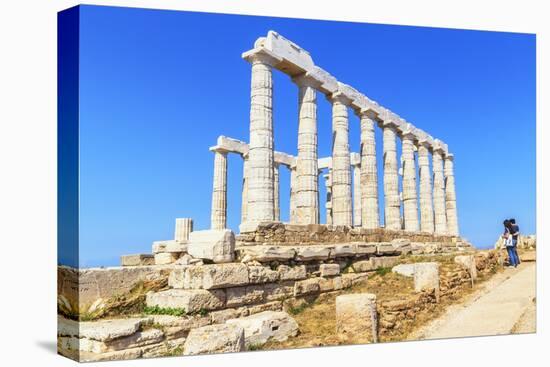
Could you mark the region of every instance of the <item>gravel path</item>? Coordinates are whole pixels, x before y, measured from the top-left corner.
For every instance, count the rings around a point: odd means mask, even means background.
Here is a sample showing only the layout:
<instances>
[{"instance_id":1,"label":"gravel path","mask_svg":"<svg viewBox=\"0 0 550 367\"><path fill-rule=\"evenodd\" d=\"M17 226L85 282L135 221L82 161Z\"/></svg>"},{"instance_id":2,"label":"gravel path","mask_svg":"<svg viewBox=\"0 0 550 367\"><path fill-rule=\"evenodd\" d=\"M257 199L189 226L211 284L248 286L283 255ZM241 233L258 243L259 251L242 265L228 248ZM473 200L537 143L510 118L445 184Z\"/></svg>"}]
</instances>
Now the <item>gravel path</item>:
<instances>
[{"instance_id":1,"label":"gravel path","mask_svg":"<svg viewBox=\"0 0 550 367\"><path fill-rule=\"evenodd\" d=\"M507 269L494 277L464 303L450 307L443 316L433 321L409 337L410 340L493 335L508 334L512 332L522 333L535 331L536 324L535 320L536 312L535 300L536 292L536 267L534 262L528 263L524 262L516 269Z\"/></svg>"}]
</instances>

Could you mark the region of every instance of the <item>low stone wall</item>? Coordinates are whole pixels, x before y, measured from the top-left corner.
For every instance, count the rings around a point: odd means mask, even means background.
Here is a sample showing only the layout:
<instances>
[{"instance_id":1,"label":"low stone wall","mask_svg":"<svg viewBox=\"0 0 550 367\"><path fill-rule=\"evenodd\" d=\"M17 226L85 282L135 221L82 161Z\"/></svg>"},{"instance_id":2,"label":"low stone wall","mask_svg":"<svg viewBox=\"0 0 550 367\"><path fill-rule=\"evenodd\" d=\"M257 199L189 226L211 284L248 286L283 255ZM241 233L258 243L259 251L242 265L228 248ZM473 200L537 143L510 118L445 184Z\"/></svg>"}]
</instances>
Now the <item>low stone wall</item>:
<instances>
[{"instance_id":1,"label":"low stone wall","mask_svg":"<svg viewBox=\"0 0 550 367\"><path fill-rule=\"evenodd\" d=\"M351 242L368 242L372 243L389 242L395 239L407 239L413 242L457 243L462 241L458 237L434 235L429 233L417 232L394 231L381 228L373 229L355 228L347 226L336 226L319 224L303 225L288 224L276 222L261 223L255 231L242 233L236 236L237 246L262 245L282 245L319 244L319 243L332 244Z\"/></svg>"}]
</instances>

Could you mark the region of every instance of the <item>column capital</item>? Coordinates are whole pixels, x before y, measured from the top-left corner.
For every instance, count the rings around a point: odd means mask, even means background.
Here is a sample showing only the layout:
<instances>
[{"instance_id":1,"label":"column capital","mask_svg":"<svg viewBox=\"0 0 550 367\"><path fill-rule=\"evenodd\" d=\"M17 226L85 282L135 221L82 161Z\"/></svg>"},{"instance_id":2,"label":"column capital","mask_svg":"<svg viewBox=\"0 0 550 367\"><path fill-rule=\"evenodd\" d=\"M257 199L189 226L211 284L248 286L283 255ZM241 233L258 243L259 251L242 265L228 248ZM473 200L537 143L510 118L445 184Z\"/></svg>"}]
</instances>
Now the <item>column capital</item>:
<instances>
[{"instance_id":1,"label":"column capital","mask_svg":"<svg viewBox=\"0 0 550 367\"><path fill-rule=\"evenodd\" d=\"M211 152L218 153L225 155L230 152L230 151L226 149L226 148L222 146L217 145L215 146L209 148L209 149Z\"/></svg>"},{"instance_id":2,"label":"column capital","mask_svg":"<svg viewBox=\"0 0 550 367\"><path fill-rule=\"evenodd\" d=\"M274 66L284 60L272 52L262 47L258 47L251 50L247 51L242 54L242 58L249 62L253 64L256 63L261 63L269 65Z\"/></svg>"},{"instance_id":3,"label":"column capital","mask_svg":"<svg viewBox=\"0 0 550 367\"><path fill-rule=\"evenodd\" d=\"M450 153L446 153L445 157L444 158L445 160L454 161L454 154Z\"/></svg>"},{"instance_id":4,"label":"column capital","mask_svg":"<svg viewBox=\"0 0 550 367\"><path fill-rule=\"evenodd\" d=\"M308 73L304 73L293 77L291 78L294 83L301 87L309 87L313 88L317 90L321 87L323 83L319 80Z\"/></svg>"},{"instance_id":5,"label":"column capital","mask_svg":"<svg viewBox=\"0 0 550 367\"><path fill-rule=\"evenodd\" d=\"M360 117L361 118L365 117L371 120L375 121L377 120L379 115L377 111L371 107L365 107L367 108L356 109L355 111L356 115Z\"/></svg>"},{"instance_id":6,"label":"column capital","mask_svg":"<svg viewBox=\"0 0 550 367\"><path fill-rule=\"evenodd\" d=\"M338 91L331 94L326 95L327 100L331 102L331 103L338 102L339 102L349 107L352 101L348 96L347 96L343 93L339 91Z\"/></svg>"}]
</instances>

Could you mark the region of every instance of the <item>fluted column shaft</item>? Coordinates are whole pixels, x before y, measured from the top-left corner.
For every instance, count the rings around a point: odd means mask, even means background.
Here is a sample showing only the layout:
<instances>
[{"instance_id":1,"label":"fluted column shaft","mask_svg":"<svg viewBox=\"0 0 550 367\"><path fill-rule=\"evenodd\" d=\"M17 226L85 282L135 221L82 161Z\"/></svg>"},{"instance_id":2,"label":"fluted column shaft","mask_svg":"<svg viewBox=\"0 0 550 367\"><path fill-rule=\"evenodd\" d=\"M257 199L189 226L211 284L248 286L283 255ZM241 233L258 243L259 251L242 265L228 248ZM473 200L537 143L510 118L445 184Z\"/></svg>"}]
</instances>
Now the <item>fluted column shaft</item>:
<instances>
[{"instance_id":1,"label":"fluted column shaft","mask_svg":"<svg viewBox=\"0 0 550 367\"><path fill-rule=\"evenodd\" d=\"M279 195L280 188L280 184L279 165L275 163L274 170L274 217L276 221L280 221L280 193Z\"/></svg>"},{"instance_id":2,"label":"fluted column shaft","mask_svg":"<svg viewBox=\"0 0 550 367\"><path fill-rule=\"evenodd\" d=\"M193 230L193 219L191 218L176 218L175 232L174 239L179 242L185 242L189 239L189 235Z\"/></svg>"},{"instance_id":3,"label":"fluted column shaft","mask_svg":"<svg viewBox=\"0 0 550 367\"><path fill-rule=\"evenodd\" d=\"M385 208L385 228L392 230L401 230L400 207L400 200L398 182L398 167L396 145L396 131L394 125L385 125L383 128L383 140L384 162L384 186Z\"/></svg>"},{"instance_id":4,"label":"fluted column shaft","mask_svg":"<svg viewBox=\"0 0 550 367\"><path fill-rule=\"evenodd\" d=\"M214 151L215 155L214 162L213 195L212 196L211 221L211 229L226 229L227 199L227 153L222 151Z\"/></svg>"},{"instance_id":5,"label":"fluted column shaft","mask_svg":"<svg viewBox=\"0 0 550 367\"><path fill-rule=\"evenodd\" d=\"M326 202L325 206L326 212L326 223L327 225L331 225L333 224L332 219L332 191L331 174L329 173L325 175L324 174L326 189Z\"/></svg>"},{"instance_id":6,"label":"fluted column shaft","mask_svg":"<svg viewBox=\"0 0 550 367\"><path fill-rule=\"evenodd\" d=\"M290 168L290 203L289 207L290 211L290 223L294 223L293 224L297 223L297 195L296 172L296 168L295 166Z\"/></svg>"},{"instance_id":7,"label":"fluted column shaft","mask_svg":"<svg viewBox=\"0 0 550 367\"><path fill-rule=\"evenodd\" d=\"M418 213L418 203L416 181L415 146L415 137L411 134L404 134L402 138L402 148L403 180L402 184L403 188L403 203L404 225L404 229L409 232L415 232L419 230Z\"/></svg>"},{"instance_id":8,"label":"fluted column shaft","mask_svg":"<svg viewBox=\"0 0 550 367\"><path fill-rule=\"evenodd\" d=\"M349 142L349 127L347 106L344 104L344 100L340 97L332 97L332 129L333 135L332 158L332 209L333 225L341 225L352 226L352 206L351 183L350 157Z\"/></svg>"},{"instance_id":9,"label":"fluted column shaft","mask_svg":"<svg viewBox=\"0 0 550 367\"><path fill-rule=\"evenodd\" d=\"M248 205L248 178L247 180L248 174L248 155L243 155L243 177L242 184L241 207L241 223L245 223L247 221Z\"/></svg>"},{"instance_id":10,"label":"fluted column shaft","mask_svg":"<svg viewBox=\"0 0 550 367\"><path fill-rule=\"evenodd\" d=\"M273 132L272 91L273 86L272 75L272 69L273 57L262 50L246 57L252 64L251 95L249 153L248 172L248 193L247 198L248 202L247 223L254 225L262 221L273 221L275 213L274 194L274 155Z\"/></svg>"},{"instance_id":11,"label":"fluted column shaft","mask_svg":"<svg viewBox=\"0 0 550 367\"><path fill-rule=\"evenodd\" d=\"M445 199L445 185L443 171L442 153L436 149L432 154L433 176L433 190L434 210L435 232L437 234L447 234L447 225Z\"/></svg>"},{"instance_id":12,"label":"fluted column shaft","mask_svg":"<svg viewBox=\"0 0 550 367\"><path fill-rule=\"evenodd\" d=\"M299 110L298 133L298 153L296 161L296 183L297 187L296 192L297 197L296 220L297 224L318 224L318 218L319 207L318 194L318 147L317 124L317 93L310 80L302 76L294 79L299 87Z\"/></svg>"},{"instance_id":13,"label":"fluted column shaft","mask_svg":"<svg viewBox=\"0 0 550 367\"><path fill-rule=\"evenodd\" d=\"M361 193L361 170L360 165L354 165L353 168L353 225L359 228L362 224Z\"/></svg>"},{"instance_id":14,"label":"fluted column shaft","mask_svg":"<svg viewBox=\"0 0 550 367\"><path fill-rule=\"evenodd\" d=\"M458 220L457 216L456 199L455 187L454 170L454 160L453 156L449 154L445 158L444 163L445 185L445 198L447 221L447 228L448 234L455 236L459 236Z\"/></svg>"},{"instance_id":15,"label":"fluted column shaft","mask_svg":"<svg viewBox=\"0 0 550 367\"><path fill-rule=\"evenodd\" d=\"M361 218L362 227L371 229L379 227L379 211L378 188L377 166L376 157L375 128L375 120L366 113L361 115L361 121L360 123L361 129L361 209L362 213Z\"/></svg>"},{"instance_id":16,"label":"fluted column shaft","mask_svg":"<svg viewBox=\"0 0 550 367\"><path fill-rule=\"evenodd\" d=\"M429 162L429 148L423 144L419 144L418 149L418 162L419 166L420 188L420 228L422 232L434 233L434 213L432 196L431 177Z\"/></svg>"}]
</instances>

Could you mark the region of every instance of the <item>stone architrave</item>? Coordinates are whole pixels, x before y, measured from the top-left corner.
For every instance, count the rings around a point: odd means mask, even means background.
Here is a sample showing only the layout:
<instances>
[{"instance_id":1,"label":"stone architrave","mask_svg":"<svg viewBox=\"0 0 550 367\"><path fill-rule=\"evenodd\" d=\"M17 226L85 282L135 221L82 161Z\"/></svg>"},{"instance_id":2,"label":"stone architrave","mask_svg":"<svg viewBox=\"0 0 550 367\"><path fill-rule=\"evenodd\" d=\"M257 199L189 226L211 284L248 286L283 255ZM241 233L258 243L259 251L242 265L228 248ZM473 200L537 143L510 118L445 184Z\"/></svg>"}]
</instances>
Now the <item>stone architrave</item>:
<instances>
[{"instance_id":1,"label":"stone architrave","mask_svg":"<svg viewBox=\"0 0 550 367\"><path fill-rule=\"evenodd\" d=\"M378 182L377 171L374 115L370 112L364 112L360 114L361 138L361 176L360 180L361 184L361 223L363 228L371 229L378 228L380 224L379 219Z\"/></svg>"},{"instance_id":2,"label":"stone architrave","mask_svg":"<svg viewBox=\"0 0 550 367\"><path fill-rule=\"evenodd\" d=\"M215 152L214 167L213 187L211 217L211 229L222 229L226 228L227 212L227 152L226 152L215 147L210 149Z\"/></svg>"},{"instance_id":3,"label":"stone architrave","mask_svg":"<svg viewBox=\"0 0 550 367\"><path fill-rule=\"evenodd\" d=\"M451 154L446 154L444 162L445 188L445 199L447 222L447 228L448 234L455 236L459 235L458 221L456 203L455 183L454 172L454 156Z\"/></svg>"},{"instance_id":4,"label":"stone architrave","mask_svg":"<svg viewBox=\"0 0 550 367\"><path fill-rule=\"evenodd\" d=\"M402 183L403 187L403 201L404 227L405 231L412 232L416 232L419 230L418 215L418 201L416 183L416 175L415 152L414 154L416 136L410 131L406 130L402 136L402 153L403 175L403 179Z\"/></svg>"},{"instance_id":5,"label":"stone architrave","mask_svg":"<svg viewBox=\"0 0 550 367\"><path fill-rule=\"evenodd\" d=\"M420 228L421 232L434 233L434 213L432 196L431 175L429 160L429 147L424 141L418 144L418 159L420 183L419 189L420 193Z\"/></svg>"},{"instance_id":6,"label":"stone architrave","mask_svg":"<svg viewBox=\"0 0 550 367\"><path fill-rule=\"evenodd\" d=\"M259 47L243 54L243 58L252 63L251 94L250 125L248 180L248 205L247 222L241 224L241 231L244 232L256 229L257 225L263 221L274 221L275 208L274 201L274 157L272 95L273 91L272 66L280 62L281 58L264 48Z\"/></svg>"},{"instance_id":7,"label":"stone architrave","mask_svg":"<svg viewBox=\"0 0 550 367\"><path fill-rule=\"evenodd\" d=\"M247 221L248 205L248 178L247 180L248 174L248 154L242 154L243 162L243 174L242 187L241 210L241 223L245 223Z\"/></svg>"},{"instance_id":8,"label":"stone architrave","mask_svg":"<svg viewBox=\"0 0 550 367\"><path fill-rule=\"evenodd\" d=\"M193 222L192 218L176 218L175 230L175 234L174 239L178 242L187 242L189 238L189 234L193 231Z\"/></svg>"},{"instance_id":9,"label":"stone architrave","mask_svg":"<svg viewBox=\"0 0 550 367\"><path fill-rule=\"evenodd\" d=\"M385 229L394 230L401 230L400 207L400 199L398 183L399 182L398 173L398 167L396 145L396 129L394 125L385 121L383 123L383 141L384 163L384 186L385 208Z\"/></svg>"},{"instance_id":10,"label":"stone architrave","mask_svg":"<svg viewBox=\"0 0 550 367\"><path fill-rule=\"evenodd\" d=\"M352 204L351 181L350 156L349 143L349 127L347 105L351 101L341 93L337 92L330 97L332 104L332 131L333 135L332 158L332 225L352 226Z\"/></svg>"},{"instance_id":11,"label":"stone architrave","mask_svg":"<svg viewBox=\"0 0 550 367\"><path fill-rule=\"evenodd\" d=\"M361 197L361 165L353 165L353 225L359 228L362 224L362 211L361 206L362 202Z\"/></svg>"},{"instance_id":12,"label":"stone architrave","mask_svg":"<svg viewBox=\"0 0 550 367\"><path fill-rule=\"evenodd\" d=\"M437 148L433 150L432 160L433 170L433 191L434 211L435 233L438 234L447 234L447 223L445 201L445 185L443 172L442 151Z\"/></svg>"},{"instance_id":13,"label":"stone architrave","mask_svg":"<svg viewBox=\"0 0 550 367\"><path fill-rule=\"evenodd\" d=\"M316 88L320 84L313 79L304 75L292 78L299 88L299 94L298 149L298 153L296 161L296 197L297 195L296 220L296 224L318 224L319 205L318 198L318 148L317 125L317 95Z\"/></svg>"}]
</instances>

